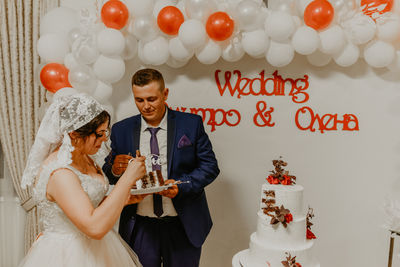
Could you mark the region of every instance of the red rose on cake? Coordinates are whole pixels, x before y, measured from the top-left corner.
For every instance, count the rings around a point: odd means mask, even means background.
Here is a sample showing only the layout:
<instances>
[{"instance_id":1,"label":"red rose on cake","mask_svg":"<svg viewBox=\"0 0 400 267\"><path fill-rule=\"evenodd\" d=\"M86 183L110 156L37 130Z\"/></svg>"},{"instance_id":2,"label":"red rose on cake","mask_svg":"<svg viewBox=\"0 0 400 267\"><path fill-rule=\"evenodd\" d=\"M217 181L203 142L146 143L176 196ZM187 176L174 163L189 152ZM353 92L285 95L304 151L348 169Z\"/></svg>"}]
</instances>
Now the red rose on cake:
<instances>
[{"instance_id":1,"label":"red rose on cake","mask_svg":"<svg viewBox=\"0 0 400 267\"><path fill-rule=\"evenodd\" d=\"M291 223L289 222L293 221L293 217L291 213L285 215L285 219L286 223Z\"/></svg>"}]
</instances>

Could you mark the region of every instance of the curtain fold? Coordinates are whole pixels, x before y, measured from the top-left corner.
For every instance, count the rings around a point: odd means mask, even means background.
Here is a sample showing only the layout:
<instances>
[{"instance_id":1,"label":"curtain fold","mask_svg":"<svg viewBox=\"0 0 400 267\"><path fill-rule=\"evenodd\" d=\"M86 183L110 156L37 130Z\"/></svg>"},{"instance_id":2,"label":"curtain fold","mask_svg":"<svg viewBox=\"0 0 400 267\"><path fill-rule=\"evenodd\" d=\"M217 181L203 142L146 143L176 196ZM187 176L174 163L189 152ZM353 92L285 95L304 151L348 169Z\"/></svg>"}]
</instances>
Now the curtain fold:
<instances>
[{"instance_id":1,"label":"curtain fold","mask_svg":"<svg viewBox=\"0 0 400 267\"><path fill-rule=\"evenodd\" d=\"M36 44L39 37L40 18L52 8L59 6L59 0L0 0L0 38L1 42L0 59L0 138L4 154L11 176L15 190L22 206L27 212L25 231L25 252L29 249L39 231L37 208L32 202L31 195L31 189L23 190L19 187L29 150L33 143L35 134L39 125L39 106L45 102L45 90L40 86L40 82L35 79L36 71L39 65L39 57L36 50Z\"/></svg>"}]
</instances>

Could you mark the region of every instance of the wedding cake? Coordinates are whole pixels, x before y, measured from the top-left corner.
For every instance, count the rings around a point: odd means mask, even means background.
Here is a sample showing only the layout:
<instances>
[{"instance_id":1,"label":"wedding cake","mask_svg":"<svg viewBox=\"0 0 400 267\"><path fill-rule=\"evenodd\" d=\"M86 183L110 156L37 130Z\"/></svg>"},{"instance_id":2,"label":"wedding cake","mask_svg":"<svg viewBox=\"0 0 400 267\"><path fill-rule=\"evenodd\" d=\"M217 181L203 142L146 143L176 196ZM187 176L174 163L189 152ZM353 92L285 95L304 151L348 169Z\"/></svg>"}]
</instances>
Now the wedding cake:
<instances>
[{"instance_id":1,"label":"wedding cake","mask_svg":"<svg viewBox=\"0 0 400 267\"><path fill-rule=\"evenodd\" d=\"M303 186L295 184L296 178L282 168L288 164L281 159L272 161L275 168L267 178L267 182L263 184L261 190L260 207L257 213L258 217L257 228L256 232L251 233L249 249L242 251L235 255L233 262L233 266L254 267L277 267L281 266L290 267L319 267L320 265L317 260L313 257L311 250L315 236L311 231L313 212L310 208L306 211L303 202Z\"/></svg>"},{"instance_id":2,"label":"wedding cake","mask_svg":"<svg viewBox=\"0 0 400 267\"><path fill-rule=\"evenodd\" d=\"M136 182L136 189L143 189L156 187L163 186L164 184L164 180L162 174L160 170L156 170L156 171L147 172L149 173L137 181Z\"/></svg>"}]
</instances>

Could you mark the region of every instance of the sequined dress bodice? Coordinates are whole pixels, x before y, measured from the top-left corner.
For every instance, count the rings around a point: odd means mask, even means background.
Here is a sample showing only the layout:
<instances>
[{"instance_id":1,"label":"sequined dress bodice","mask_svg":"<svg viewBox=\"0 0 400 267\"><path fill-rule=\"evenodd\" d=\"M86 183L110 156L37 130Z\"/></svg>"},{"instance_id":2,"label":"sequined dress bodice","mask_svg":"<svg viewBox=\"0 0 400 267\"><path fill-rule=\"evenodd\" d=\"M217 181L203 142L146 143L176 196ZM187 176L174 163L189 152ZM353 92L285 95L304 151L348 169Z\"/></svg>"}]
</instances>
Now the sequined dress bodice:
<instances>
[{"instance_id":1,"label":"sequined dress bodice","mask_svg":"<svg viewBox=\"0 0 400 267\"><path fill-rule=\"evenodd\" d=\"M47 184L50 176L53 171L60 168L65 168L74 172L80 180L83 189L87 194L94 208L96 208L104 198L109 186L108 179L104 178L104 182L81 172L75 168L69 165L67 166L56 166L55 162L50 162L49 164L44 166L40 174L36 185L34 189L33 195L39 209L40 216L39 217L39 221L44 232L49 232L71 234L79 234L83 235L69 219L65 214L62 209L58 206L56 202L53 202L47 199L46 194Z\"/></svg>"}]
</instances>

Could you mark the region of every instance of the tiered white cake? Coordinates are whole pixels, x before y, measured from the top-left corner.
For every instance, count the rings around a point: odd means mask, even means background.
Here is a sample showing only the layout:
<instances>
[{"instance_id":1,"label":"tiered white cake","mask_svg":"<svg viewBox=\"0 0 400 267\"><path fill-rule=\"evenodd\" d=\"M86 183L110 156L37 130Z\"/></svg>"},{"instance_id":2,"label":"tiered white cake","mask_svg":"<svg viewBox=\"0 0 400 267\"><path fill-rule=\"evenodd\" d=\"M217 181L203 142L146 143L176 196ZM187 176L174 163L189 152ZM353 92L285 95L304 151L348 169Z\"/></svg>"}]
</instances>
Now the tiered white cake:
<instances>
[{"instance_id":1,"label":"tiered white cake","mask_svg":"<svg viewBox=\"0 0 400 267\"><path fill-rule=\"evenodd\" d=\"M307 232L307 220L309 226L312 225L306 216L312 217L313 215L307 213L303 201L303 187L299 185L294 184L295 176L288 175L288 172L283 172L279 165L281 172L281 176L286 178L279 181L278 179L270 180L262 185L261 193L260 208L257 213L258 217L257 231L251 234L249 249L238 253L234 258L233 266L258 267L277 267L288 266L316 267L321 266L313 256L311 250L313 244L313 240L308 240L306 236ZM284 265L281 261L285 261L288 254L295 258L296 265ZM286 179L287 185L279 184ZM240 261L240 266L234 263ZM271 175L268 179L274 179ZM277 183L272 185L268 182ZM277 177L277 172L273 172ZM313 236L312 232L308 233Z\"/></svg>"}]
</instances>

